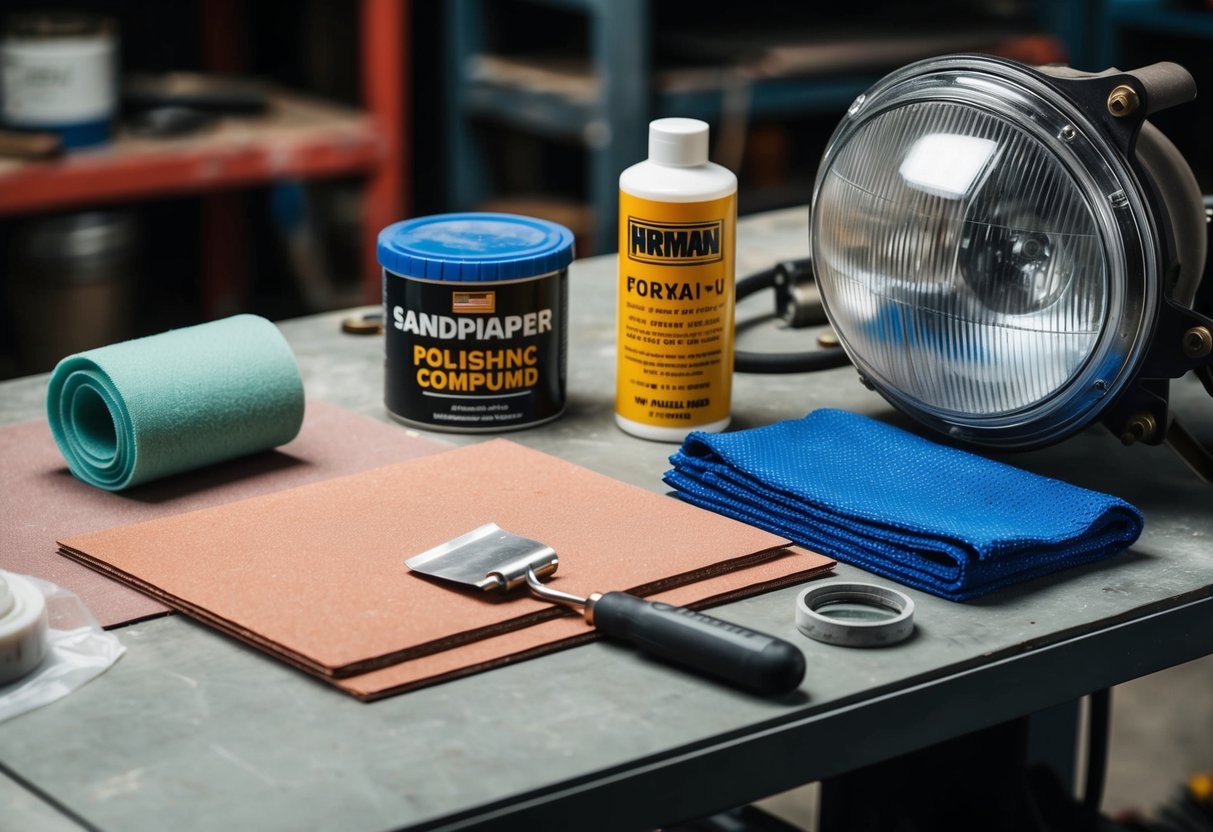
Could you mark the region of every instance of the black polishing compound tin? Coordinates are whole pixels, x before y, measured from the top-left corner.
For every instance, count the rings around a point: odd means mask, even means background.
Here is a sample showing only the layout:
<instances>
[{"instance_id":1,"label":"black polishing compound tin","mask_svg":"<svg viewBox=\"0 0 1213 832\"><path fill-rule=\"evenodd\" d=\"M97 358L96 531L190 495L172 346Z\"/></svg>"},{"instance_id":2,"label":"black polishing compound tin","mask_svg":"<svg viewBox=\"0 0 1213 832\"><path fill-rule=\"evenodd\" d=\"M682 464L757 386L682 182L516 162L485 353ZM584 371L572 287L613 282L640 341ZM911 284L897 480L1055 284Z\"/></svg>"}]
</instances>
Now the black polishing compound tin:
<instances>
[{"instance_id":1,"label":"black polishing compound tin","mask_svg":"<svg viewBox=\"0 0 1213 832\"><path fill-rule=\"evenodd\" d=\"M568 267L574 256L572 233L562 225L540 219L500 213L463 213L421 217L389 225L379 233L377 254L382 267L385 323L385 405L397 420L426 429L460 432L497 432L536 425L556 418L563 410L566 392Z\"/></svg>"}]
</instances>

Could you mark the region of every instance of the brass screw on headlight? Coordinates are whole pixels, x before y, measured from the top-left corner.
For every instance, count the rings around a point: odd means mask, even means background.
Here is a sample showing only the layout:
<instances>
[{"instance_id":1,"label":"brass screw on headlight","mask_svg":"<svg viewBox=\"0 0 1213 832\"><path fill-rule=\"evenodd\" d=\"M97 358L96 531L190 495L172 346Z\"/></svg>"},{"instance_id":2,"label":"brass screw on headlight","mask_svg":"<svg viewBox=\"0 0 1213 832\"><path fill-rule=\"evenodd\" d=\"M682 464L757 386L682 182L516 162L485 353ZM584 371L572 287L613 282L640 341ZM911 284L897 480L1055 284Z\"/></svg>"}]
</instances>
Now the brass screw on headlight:
<instances>
[{"instance_id":1,"label":"brass screw on headlight","mask_svg":"<svg viewBox=\"0 0 1213 832\"><path fill-rule=\"evenodd\" d=\"M1206 326L1195 326L1185 332L1182 341L1185 354L1191 358L1203 358L1213 352L1213 334Z\"/></svg>"},{"instance_id":2,"label":"brass screw on headlight","mask_svg":"<svg viewBox=\"0 0 1213 832\"><path fill-rule=\"evenodd\" d=\"M1148 440L1153 437L1157 429L1157 422L1151 414L1143 411L1135 414L1128 422L1120 438L1123 444L1132 445L1137 441Z\"/></svg>"},{"instance_id":3,"label":"brass screw on headlight","mask_svg":"<svg viewBox=\"0 0 1213 832\"><path fill-rule=\"evenodd\" d=\"M1110 114L1118 118L1126 117L1135 113L1141 103L1137 92L1132 86L1121 84L1112 90L1107 100L1107 107Z\"/></svg>"}]
</instances>

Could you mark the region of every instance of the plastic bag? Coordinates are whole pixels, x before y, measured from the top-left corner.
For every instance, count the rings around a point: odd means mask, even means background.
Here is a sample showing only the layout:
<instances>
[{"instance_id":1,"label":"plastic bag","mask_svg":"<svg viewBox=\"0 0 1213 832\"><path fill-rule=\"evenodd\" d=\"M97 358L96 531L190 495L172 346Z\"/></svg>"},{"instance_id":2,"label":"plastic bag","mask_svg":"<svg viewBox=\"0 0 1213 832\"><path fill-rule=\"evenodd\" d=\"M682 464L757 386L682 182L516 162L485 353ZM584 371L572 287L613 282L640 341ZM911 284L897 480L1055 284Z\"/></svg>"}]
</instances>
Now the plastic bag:
<instances>
[{"instance_id":1,"label":"plastic bag","mask_svg":"<svg viewBox=\"0 0 1213 832\"><path fill-rule=\"evenodd\" d=\"M47 656L32 673L0 688L0 722L55 701L80 687L106 670L126 651L116 636L103 630L83 603L76 595L50 582L29 576L22 576L37 586L46 600L49 623Z\"/></svg>"}]
</instances>

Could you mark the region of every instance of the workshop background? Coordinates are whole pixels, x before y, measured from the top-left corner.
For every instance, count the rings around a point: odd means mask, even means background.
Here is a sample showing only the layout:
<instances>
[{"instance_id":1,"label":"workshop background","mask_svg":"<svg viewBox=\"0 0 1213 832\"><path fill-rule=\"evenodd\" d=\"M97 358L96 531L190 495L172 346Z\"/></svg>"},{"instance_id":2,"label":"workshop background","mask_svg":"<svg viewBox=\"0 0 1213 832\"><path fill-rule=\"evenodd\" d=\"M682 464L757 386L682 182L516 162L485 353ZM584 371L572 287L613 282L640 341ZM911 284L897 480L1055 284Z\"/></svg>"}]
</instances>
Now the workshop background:
<instances>
[{"instance_id":1,"label":"workshop background","mask_svg":"<svg viewBox=\"0 0 1213 832\"><path fill-rule=\"evenodd\" d=\"M59 358L82 349L246 311L275 320L377 302L379 281L372 240L381 226L404 217L459 210L502 210L554 219L574 230L579 257L613 251L618 173L645 156L648 121L668 115L699 117L712 124L712 159L738 172L740 214L807 204L823 146L848 103L883 74L918 58L958 51L990 52L1034 63L1067 62L1082 69L1131 68L1162 60L1178 61L1213 96L1213 2L1209 0L972 0L814 4L615 0L400 2L393 0L200 0L171 4L130 0L80 0L70 3L6 2L2 12L106 21L118 65L114 137L98 148L53 150L4 133L0 153L0 379L48 371ZM1213 764L1213 660L1206 659L1115 689L1106 812L1153 811L1173 805L1187 776ZM1203 100L1160 114L1154 121L1184 153L1205 192L1213 192L1212 109ZM5 18L5 45L21 40L19 17ZM1183 710L1158 710L1153 701L1187 701ZM800 797L780 804L794 817Z\"/></svg>"}]
</instances>

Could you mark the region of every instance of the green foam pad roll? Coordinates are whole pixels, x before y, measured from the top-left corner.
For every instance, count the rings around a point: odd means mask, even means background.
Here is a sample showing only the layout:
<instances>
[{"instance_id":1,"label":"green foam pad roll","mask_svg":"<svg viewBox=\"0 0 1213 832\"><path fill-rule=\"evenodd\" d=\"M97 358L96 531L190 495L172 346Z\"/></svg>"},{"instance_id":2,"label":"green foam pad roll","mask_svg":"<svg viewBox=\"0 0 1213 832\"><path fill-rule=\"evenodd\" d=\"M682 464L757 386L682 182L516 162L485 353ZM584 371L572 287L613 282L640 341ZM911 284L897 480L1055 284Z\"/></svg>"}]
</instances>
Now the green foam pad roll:
<instances>
[{"instance_id":1,"label":"green foam pad roll","mask_svg":"<svg viewBox=\"0 0 1213 832\"><path fill-rule=\"evenodd\" d=\"M52 373L46 402L51 431L74 476L101 489L116 491L156 479L285 444L298 434L304 414L303 383L293 353L275 324L255 315L241 315L89 350L61 360Z\"/></svg>"}]
</instances>

